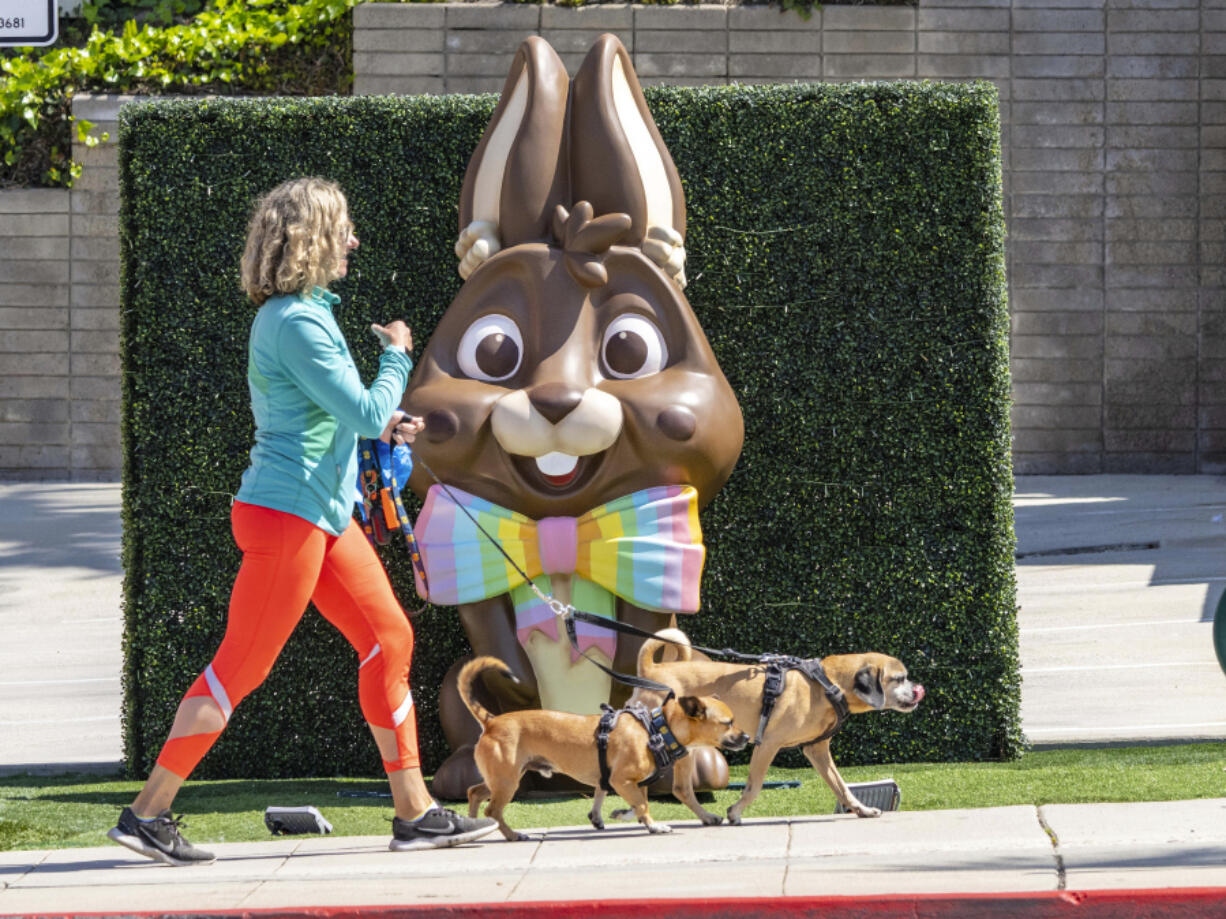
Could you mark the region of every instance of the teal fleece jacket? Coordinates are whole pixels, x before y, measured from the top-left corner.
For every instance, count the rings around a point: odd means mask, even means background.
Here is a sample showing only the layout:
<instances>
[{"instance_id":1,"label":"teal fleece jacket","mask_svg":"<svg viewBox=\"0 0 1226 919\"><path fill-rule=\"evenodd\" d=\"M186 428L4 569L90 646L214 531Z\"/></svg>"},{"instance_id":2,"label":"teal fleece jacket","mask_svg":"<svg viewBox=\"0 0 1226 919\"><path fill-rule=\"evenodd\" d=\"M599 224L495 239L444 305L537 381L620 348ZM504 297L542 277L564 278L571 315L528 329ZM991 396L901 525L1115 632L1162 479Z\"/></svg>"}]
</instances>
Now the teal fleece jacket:
<instances>
[{"instance_id":1,"label":"teal fleece jacket","mask_svg":"<svg viewBox=\"0 0 1226 919\"><path fill-rule=\"evenodd\" d=\"M251 328L248 359L248 381L256 430L250 465L244 474L236 500L293 514L336 536L348 526L354 505L357 470L356 446L359 437L378 437L389 422L406 387L413 362L401 348L385 348L376 377L369 389L364 387L332 310L340 297L317 286L310 294L274 296L259 308Z\"/></svg>"}]
</instances>

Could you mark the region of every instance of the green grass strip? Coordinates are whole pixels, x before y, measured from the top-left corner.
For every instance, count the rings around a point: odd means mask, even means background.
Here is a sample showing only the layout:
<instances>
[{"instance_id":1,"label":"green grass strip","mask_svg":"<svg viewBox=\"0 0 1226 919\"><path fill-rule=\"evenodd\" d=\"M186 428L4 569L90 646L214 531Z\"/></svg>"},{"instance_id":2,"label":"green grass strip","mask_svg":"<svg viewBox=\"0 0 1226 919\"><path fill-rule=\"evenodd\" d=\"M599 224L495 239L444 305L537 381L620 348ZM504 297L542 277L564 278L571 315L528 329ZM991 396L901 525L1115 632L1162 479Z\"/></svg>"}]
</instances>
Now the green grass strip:
<instances>
[{"instance_id":1,"label":"green grass strip","mask_svg":"<svg viewBox=\"0 0 1226 919\"><path fill-rule=\"evenodd\" d=\"M848 783L892 777L901 785L903 810L955 809L1064 803L1163 801L1219 797L1226 793L1226 742L1152 747L1054 750L1031 753L1011 763L901 764L845 768L842 772ZM266 806L315 805L332 824L336 835L390 835L391 803L381 779L321 779L200 781L187 784L175 804L187 816L186 837L199 843L259 841L270 837L261 817ZM107 844L105 834L140 787L140 782L73 775L0 777L0 850L64 848ZM782 817L832 813L834 797L811 769L771 769L770 782L801 781L800 788L767 788L749 810L746 817ZM574 797L516 802L508 808L507 821L517 829L585 825L591 798ZM687 807L661 798L650 805L655 820L682 822L694 819ZM730 789L714 793L703 806L722 814L741 792ZM732 782L745 781L747 766L731 767ZM605 815L623 803L611 796L606 803Z\"/></svg>"}]
</instances>

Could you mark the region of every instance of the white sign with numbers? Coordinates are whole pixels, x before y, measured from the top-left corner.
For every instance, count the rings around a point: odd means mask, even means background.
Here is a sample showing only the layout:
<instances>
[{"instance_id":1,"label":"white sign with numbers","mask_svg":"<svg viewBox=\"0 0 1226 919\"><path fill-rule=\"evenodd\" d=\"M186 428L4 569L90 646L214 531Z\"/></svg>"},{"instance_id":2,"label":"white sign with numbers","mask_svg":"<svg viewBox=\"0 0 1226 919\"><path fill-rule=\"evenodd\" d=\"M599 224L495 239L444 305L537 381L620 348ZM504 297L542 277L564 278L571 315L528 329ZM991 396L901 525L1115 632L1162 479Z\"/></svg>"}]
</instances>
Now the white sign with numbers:
<instances>
[{"instance_id":1,"label":"white sign with numbers","mask_svg":"<svg viewBox=\"0 0 1226 919\"><path fill-rule=\"evenodd\" d=\"M0 46L42 46L54 43L58 34L57 0L0 0Z\"/></svg>"}]
</instances>

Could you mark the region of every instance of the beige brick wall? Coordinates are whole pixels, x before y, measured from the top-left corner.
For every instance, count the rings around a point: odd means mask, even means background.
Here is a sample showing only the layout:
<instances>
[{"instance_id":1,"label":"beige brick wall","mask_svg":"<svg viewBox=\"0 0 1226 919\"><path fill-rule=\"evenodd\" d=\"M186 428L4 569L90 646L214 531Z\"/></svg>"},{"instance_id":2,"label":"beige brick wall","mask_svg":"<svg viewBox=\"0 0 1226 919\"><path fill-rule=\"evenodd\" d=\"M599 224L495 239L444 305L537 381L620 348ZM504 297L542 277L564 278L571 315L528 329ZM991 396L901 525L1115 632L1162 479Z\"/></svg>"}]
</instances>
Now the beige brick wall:
<instances>
[{"instance_id":1,"label":"beige brick wall","mask_svg":"<svg viewBox=\"0 0 1226 919\"><path fill-rule=\"evenodd\" d=\"M94 122L111 139L92 150L79 145L73 153L85 168L72 190L46 189L0 190L0 479L115 479L120 470L120 371L118 337L118 171L114 146L119 99L81 98L75 102L74 115Z\"/></svg>"},{"instance_id":2,"label":"beige brick wall","mask_svg":"<svg viewBox=\"0 0 1226 919\"><path fill-rule=\"evenodd\" d=\"M57 188L0 191L0 381L0 475L11 470L43 478L67 476L71 470L71 358L70 354L71 278L70 194Z\"/></svg>"}]
</instances>

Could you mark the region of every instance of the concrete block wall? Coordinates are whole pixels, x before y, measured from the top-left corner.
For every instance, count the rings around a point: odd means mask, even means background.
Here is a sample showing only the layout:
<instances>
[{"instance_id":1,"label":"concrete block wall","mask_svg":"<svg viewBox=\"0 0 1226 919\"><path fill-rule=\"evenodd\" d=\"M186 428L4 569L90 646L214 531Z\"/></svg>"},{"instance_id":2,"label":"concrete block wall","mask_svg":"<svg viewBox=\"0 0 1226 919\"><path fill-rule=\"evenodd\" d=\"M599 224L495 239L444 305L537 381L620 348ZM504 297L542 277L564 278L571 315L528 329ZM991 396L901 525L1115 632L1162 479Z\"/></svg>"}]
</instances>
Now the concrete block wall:
<instances>
[{"instance_id":1,"label":"concrete block wall","mask_svg":"<svg viewBox=\"0 0 1226 919\"><path fill-rule=\"evenodd\" d=\"M118 175L115 146L119 97L76 98L73 113L111 135L108 141L92 149L77 144L73 156L85 166L72 190L48 189L0 190L0 478L102 480L117 478L121 467L120 426Z\"/></svg>"},{"instance_id":2,"label":"concrete block wall","mask_svg":"<svg viewBox=\"0 0 1226 919\"><path fill-rule=\"evenodd\" d=\"M807 19L769 7L502 4L482 0L470 3L368 3L354 10L355 93L499 91L514 51L528 33L547 37L573 71L597 34L612 30L627 44L642 82L683 84L874 79L991 79L1000 90L1012 327L1014 462L1017 473L1226 472L1226 0L922 0L914 7L826 6ZM112 132L112 142L76 154L86 167L72 193L45 189L0 192L0 477L51 475L85 478L118 474L120 464L115 124L120 99L77 97L75 113Z\"/></svg>"},{"instance_id":3,"label":"concrete block wall","mask_svg":"<svg viewBox=\"0 0 1226 919\"><path fill-rule=\"evenodd\" d=\"M1197 387L1197 447L1204 466L1216 473L1226 469L1226 0L1203 0L1200 19L1200 82L1199 107L1198 210L1195 228L1200 283L1197 309L1200 338Z\"/></svg>"},{"instance_id":4,"label":"concrete block wall","mask_svg":"<svg viewBox=\"0 0 1226 919\"><path fill-rule=\"evenodd\" d=\"M68 357L70 337L70 199L68 191L57 189L29 189L0 193L0 379L0 469L45 469L48 475L65 475L71 465L69 406L71 383Z\"/></svg>"}]
</instances>

